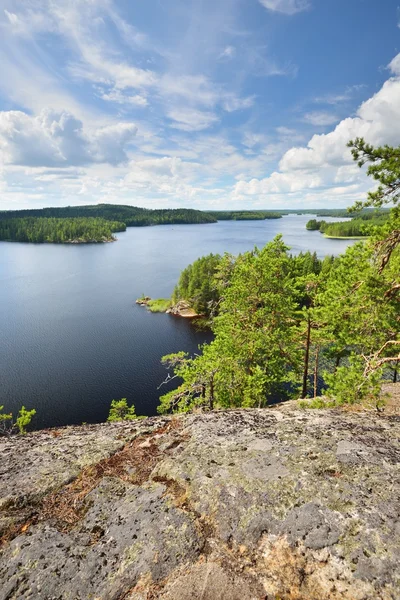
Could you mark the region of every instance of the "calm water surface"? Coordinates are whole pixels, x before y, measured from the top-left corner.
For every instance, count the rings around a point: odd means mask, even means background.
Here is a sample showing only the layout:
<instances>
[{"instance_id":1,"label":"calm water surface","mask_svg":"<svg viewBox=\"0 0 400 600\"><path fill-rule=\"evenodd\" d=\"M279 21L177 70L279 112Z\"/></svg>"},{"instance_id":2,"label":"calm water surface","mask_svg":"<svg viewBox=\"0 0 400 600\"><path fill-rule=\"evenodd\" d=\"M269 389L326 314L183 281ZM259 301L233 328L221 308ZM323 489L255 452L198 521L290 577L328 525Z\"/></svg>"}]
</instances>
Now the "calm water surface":
<instances>
[{"instance_id":1,"label":"calm water surface","mask_svg":"<svg viewBox=\"0 0 400 600\"><path fill-rule=\"evenodd\" d=\"M307 232L305 225L311 215L290 215L278 220L237 222L222 222L206 225L184 225L131 228L119 234L117 243L93 245L41 245L0 242L0 405L4 404L6 410L17 411L22 404L37 411L34 426L38 428L86 422L100 422L106 419L112 398L126 397L136 405L138 414L155 415L159 394L157 387L167 374L159 362L162 355L180 350L195 352L199 344L209 339L209 334L196 332L187 321L168 315L150 313L135 304L135 299L143 293L155 297L169 297L182 269L198 257L210 253L230 252L236 254L264 244L280 232L295 254L307 250L316 251L319 256L342 253L351 241L326 239L318 232Z\"/></svg>"}]
</instances>

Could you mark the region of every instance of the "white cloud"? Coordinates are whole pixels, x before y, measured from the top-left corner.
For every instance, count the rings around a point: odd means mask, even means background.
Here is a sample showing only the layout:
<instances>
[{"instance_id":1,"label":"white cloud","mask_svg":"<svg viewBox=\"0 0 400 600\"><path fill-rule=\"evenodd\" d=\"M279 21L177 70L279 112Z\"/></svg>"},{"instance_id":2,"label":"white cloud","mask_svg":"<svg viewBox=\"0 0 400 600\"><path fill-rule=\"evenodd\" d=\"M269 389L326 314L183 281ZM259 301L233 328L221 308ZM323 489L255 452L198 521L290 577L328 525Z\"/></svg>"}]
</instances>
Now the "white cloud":
<instances>
[{"instance_id":1,"label":"white cloud","mask_svg":"<svg viewBox=\"0 0 400 600\"><path fill-rule=\"evenodd\" d=\"M324 135L316 135L312 137L306 148L293 148L284 155L280 164L280 168L285 171L292 169L312 168L327 164L341 165L352 162L350 152L346 147L348 141L358 136L366 138L369 143L398 145L400 137L400 78L391 78L385 82L381 89L371 98L361 104L356 117L342 120L332 132ZM391 63L392 69L398 59L399 54Z\"/></svg>"},{"instance_id":2,"label":"white cloud","mask_svg":"<svg viewBox=\"0 0 400 600\"><path fill-rule=\"evenodd\" d=\"M250 108L254 105L254 100L255 100L254 96L242 98L237 97L233 95L227 95L224 100L222 104L224 109L228 112L232 112L245 109Z\"/></svg>"},{"instance_id":3,"label":"white cloud","mask_svg":"<svg viewBox=\"0 0 400 600\"><path fill-rule=\"evenodd\" d=\"M354 95L362 89L366 87L363 83L347 87L344 92L335 94L335 93L330 94L326 94L322 96L318 96L314 98L313 102L318 104L322 104L335 105L351 100Z\"/></svg>"},{"instance_id":4,"label":"white cloud","mask_svg":"<svg viewBox=\"0 0 400 600\"><path fill-rule=\"evenodd\" d=\"M304 121L311 124L315 126L326 126L331 125L335 123L339 120L336 115L325 112L319 112L315 111L311 112L305 114L303 118Z\"/></svg>"},{"instance_id":5,"label":"white cloud","mask_svg":"<svg viewBox=\"0 0 400 600\"><path fill-rule=\"evenodd\" d=\"M342 120L329 134L314 135L305 147L293 147L284 154L279 165L280 170L263 179L242 180L237 182L232 195L236 198L273 194L285 194L302 193L305 199L309 189L315 189L313 201L326 197L327 189L329 194L340 198L344 202L351 203L363 196L371 186L371 182L353 162L347 142L356 137L363 137L369 142L376 145L387 144L397 146L400 138L400 55L397 55L388 66L396 76L387 80L376 94L361 104L355 117Z\"/></svg>"},{"instance_id":6,"label":"white cloud","mask_svg":"<svg viewBox=\"0 0 400 600\"><path fill-rule=\"evenodd\" d=\"M16 26L18 23L18 18L16 14L10 12L5 9L4 12L9 22L12 26Z\"/></svg>"},{"instance_id":7,"label":"white cloud","mask_svg":"<svg viewBox=\"0 0 400 600\"><path fill-rule=\"evenodd\" d=\"M160 79L156 87L161 95L168 99L173 98L183 99L193 103L209 107L213 106L218 102L219 96L219 91L210 81L205 75L184 75L176 76L166 73Z\"/></svg>"},{"instance_id":8,"label":"white cloud","mask_svg":"<svg viewBox=\"0 0 400 600\"><path fill-rule=\"evenodd\" d=\"M70 75L78 79L90 80L94 82L104 83L113 85L118 89L123 90L128 88L139 89L149 87L155 84L157 80L156 74L150 70L146 70L132 66L126 63L108 60L95 46L88 47L85 43L81 42L79 47L86 62L75 63L71 63L68 70ZM88 72L88 66L92 69Z\"/></svg>"},{"instance_id":9,"label":"white cloud","mask_svg":"<svg viewBox=\"0 0 400 600\"><path fill-rule=\"evenodd\" d=\"M393 75L400 76L400 53L393 58L393 60L389 63L388 68L391 72Z\"/></svg>"},{"instance_id":10,"label":"white cloud","mask_svg":"<svg viewBox=\"0 0 400 600\"><path fill-rule=\"evenodd\" d=\"M233 46L226 46L223 51L222 51L218 57L220 59L232 59L236 54L236 48Z\"/></svg>"},{"instance_id":11,"label":"white cloud","mask_svg":"<svg viewBox=\"0 0 400 600\"><path fill-rule=\"evenodd\" d=\"M133 105L139 107L144 107L148 106L148 102L146 97L142 95L137 94L132 96L133 95L124 94L119 90L114 88L106 93L106 92L101 93L101 98L106 101L115 103L120 104L128 104Z\"/></svg>"},{"instance_id":12,"label":"white cloud","mask_svg":"<svg viewBox=\"0 0 400 600\"><path fill-rule=\"evenodd\" d=\"M81 121L67 112L57 112L46 108L35 118L20 111L6 111L0 112L0 157L3 163L35 167L42 166L62 166L81 165L99 162L107 162L111 164L116 164L128 160L125 151L126 145L136 136L137 128L133 123L119 123L91 130L85 130Z\"/></svg>"},{"instance_id":13,"label":"white cloud","mask_svg":"<svg viewBox=\"0 0 400 600\"><path fill-rule=\"evenodd\" d=\"M273 12L277 12L289 15L293 15L299 12L306 10L310 8L310 2L307 0L259 0L262 5L269 10Z\"/></svg>"},{"instance_id":14,"label":"white cloud","mask_svg":"<svg viewBox=\"0 0 400 600\"><path fill-rule=\"evenodd\" d=\"M168 111L167 115L172 121L171 127L189 132L200 131L208 128L217 123L219 119L214 113L210 112L200 111L195 109L185 108L181 109L177 108Z\"/></svg>"}]
</instances>

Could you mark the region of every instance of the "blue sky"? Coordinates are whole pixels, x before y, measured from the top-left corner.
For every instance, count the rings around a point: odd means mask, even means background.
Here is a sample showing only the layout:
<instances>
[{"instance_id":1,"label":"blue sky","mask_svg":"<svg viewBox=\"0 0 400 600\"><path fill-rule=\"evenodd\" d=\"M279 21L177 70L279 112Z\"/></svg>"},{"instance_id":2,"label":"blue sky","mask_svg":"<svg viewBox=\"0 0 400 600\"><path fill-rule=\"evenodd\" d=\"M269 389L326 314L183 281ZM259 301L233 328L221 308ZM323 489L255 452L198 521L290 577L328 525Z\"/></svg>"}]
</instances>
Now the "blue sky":
<instances>
[{"instance_id":1,"label":"blue sky","mask_svg":"<svg viewBox=\"0 0 400 600\"><path fill-rule=\"evenodd\" d=\"M0 0L0 209L11 209L106 202L152 207L184 207L226 209L342 207L364 197L371 183L352 161L345 142L359 135L374 144L400 144L400 9L396 1L350 0Z\"/></svg>"}]
</instances>

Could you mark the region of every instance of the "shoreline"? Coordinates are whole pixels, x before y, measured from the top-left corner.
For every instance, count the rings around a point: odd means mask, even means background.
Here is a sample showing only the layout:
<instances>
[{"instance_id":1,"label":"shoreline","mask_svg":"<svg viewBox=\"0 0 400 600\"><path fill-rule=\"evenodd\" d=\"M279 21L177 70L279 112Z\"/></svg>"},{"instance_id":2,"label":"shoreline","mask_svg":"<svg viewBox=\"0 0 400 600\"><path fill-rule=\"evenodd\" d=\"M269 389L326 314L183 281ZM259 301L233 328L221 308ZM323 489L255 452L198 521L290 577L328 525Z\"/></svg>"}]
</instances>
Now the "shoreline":
<instances>
[{"instance_id":1,"label":"shoreline","mask_svg":"<svg viewBox=\"0 0 400 600\"><path fill-rule=\"evenodd\" d=\"M362 240L367 239L371 236L333 236L323 233L322 236L328 239L337 239L342 240L340 239L355 240Z\"/></svg>"}]
</instances>

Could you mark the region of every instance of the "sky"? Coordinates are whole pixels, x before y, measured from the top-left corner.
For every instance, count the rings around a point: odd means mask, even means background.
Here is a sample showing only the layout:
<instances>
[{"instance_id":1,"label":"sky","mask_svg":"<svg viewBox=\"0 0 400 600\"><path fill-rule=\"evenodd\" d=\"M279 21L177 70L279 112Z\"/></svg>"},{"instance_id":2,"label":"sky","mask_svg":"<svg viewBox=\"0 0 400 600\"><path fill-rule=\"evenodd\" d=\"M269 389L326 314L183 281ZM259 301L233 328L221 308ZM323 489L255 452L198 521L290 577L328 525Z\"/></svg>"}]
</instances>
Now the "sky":
<instances>
[{"instance_id":1,"label":"sky","mask_svg":"<svg viewBox=\"0 0 400 600\"><path fill-rule=\"evenodd\" d=\"M151 208L244 209L326 208L345 207L365 197L372 183L353 161L346 142L360 135L372 144L400 144L400 6L396 0L0 0L0 210L105 203L127 204Z\"/></svg>"}]
</instances>

